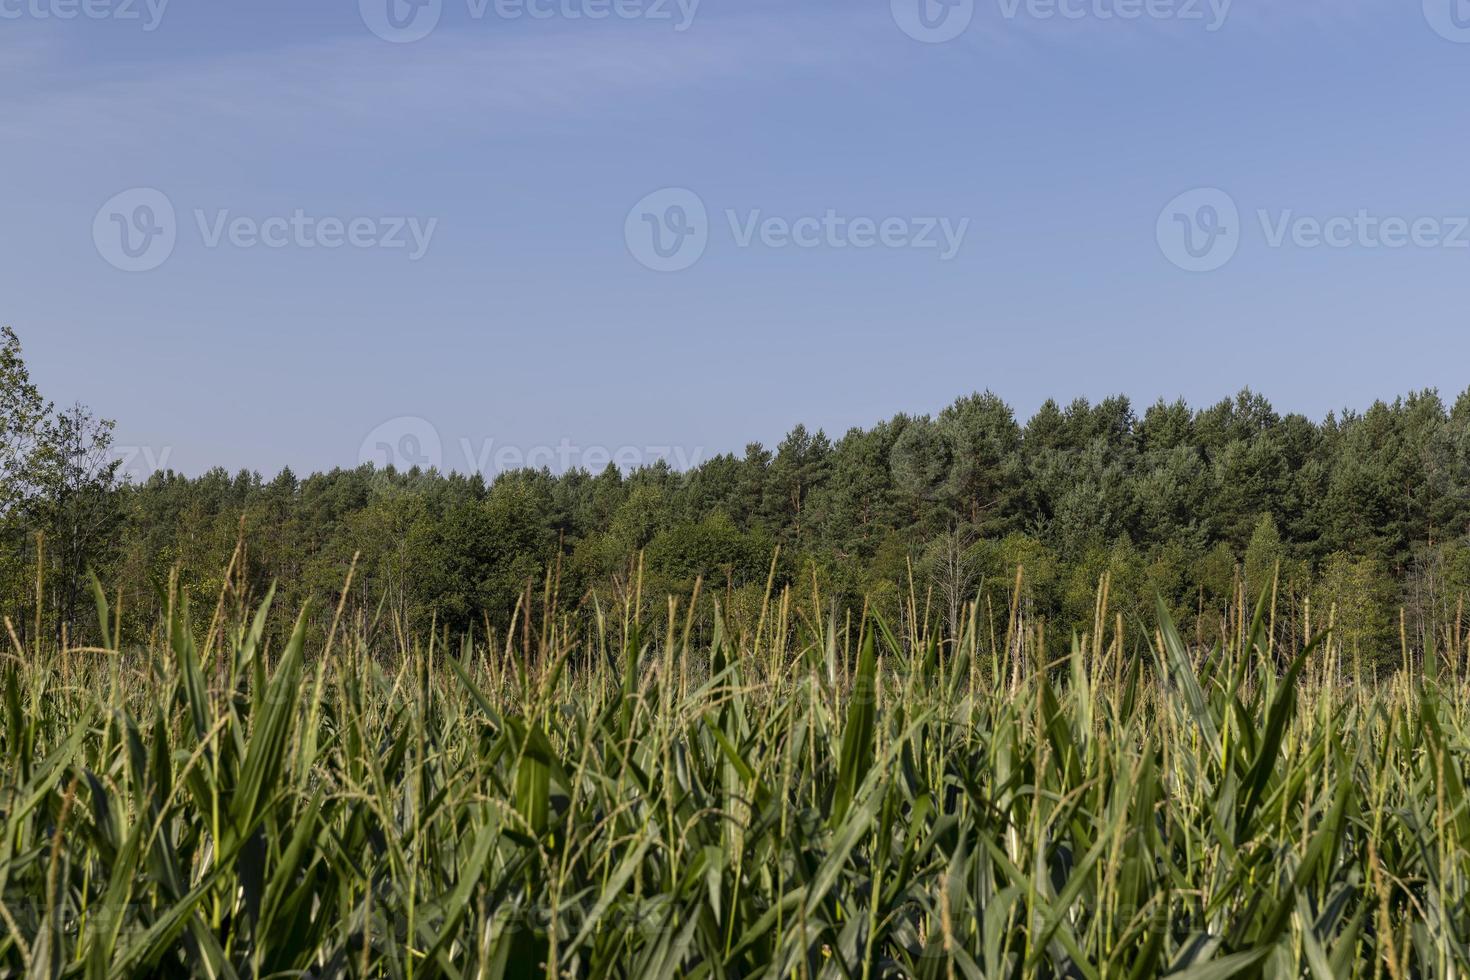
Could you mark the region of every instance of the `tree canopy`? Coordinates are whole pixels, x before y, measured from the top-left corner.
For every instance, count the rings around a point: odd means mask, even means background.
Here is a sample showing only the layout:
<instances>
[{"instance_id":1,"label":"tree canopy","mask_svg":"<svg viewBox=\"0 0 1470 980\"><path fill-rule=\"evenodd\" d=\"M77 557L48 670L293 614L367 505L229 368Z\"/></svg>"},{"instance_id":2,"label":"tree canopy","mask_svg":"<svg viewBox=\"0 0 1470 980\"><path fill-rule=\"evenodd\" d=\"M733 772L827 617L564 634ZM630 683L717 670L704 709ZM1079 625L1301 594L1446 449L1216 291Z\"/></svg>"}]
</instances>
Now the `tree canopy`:
<instances>
[{"instance_id":1,"label":"tree canopy","mask_svg":"<svg viewBox=\"0 0 1470 980\"><path fill-rule=\"evenodd\" d=\"M30 382L14 332L5 330L0 345L0 504L8 545L0 563L7 614L21 630L77 630L85 576L94 569L144 621L170 574L205 607L215 603L237 542L245 541L239 575L257 594L276 581L292 600L335 610L347 568L359 556L353 602L406 628L503 629L519 601L550 583L573 606L596 595L614 601L634 587L641 553L645 594L691 594L697 580L732 607L757 604L773 571L776 583L816 581L837 609L889 602L915 586L954 616L959 590L1010 589L1019 563L1029 610L1063 627L1089 624L1097 578L1109 573L1122 606L1144 617L1157 592L1184 622L1202 626L1239 589L1277 588L1350 618L1364 645L1395 649L1400 605L1415 624L1451 614L1470 587L1470 391L1447 406L1433 390L1330 415L1319 422L1278 411L1252 390L1201 409L1162 399L1138 413L1126 397L1046 403L1026 422L991 391L961 397L935 417L898 416L836 438L798 424L772 451L756 443L679 473L663 463L623 472L520 470L494 476L356 467L305 476L212 470L194 478L164 470L137 484L118 480L110 427L81 406L56 412ZM57 595L37 611L32 585L38 558Z\"/></svg>"}]
</instances>

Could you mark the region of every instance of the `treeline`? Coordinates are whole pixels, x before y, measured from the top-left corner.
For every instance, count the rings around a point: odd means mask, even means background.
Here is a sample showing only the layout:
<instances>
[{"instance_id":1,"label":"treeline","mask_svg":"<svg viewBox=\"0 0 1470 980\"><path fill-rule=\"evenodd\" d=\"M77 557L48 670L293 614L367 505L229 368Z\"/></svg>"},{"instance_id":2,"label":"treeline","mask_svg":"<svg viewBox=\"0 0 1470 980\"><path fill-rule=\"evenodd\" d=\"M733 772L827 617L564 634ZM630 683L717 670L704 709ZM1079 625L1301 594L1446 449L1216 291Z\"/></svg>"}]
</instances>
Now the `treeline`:
<instances>
[{"instance_id":1,"label":"treeline","mask_svg":"<svg viewBox=\"0 0 1470 980\"><path fill-rule=\"evenodd\" d=\"M134 623L153 623L172 574L205 614L216 606L237 543L244 542L229 594L243 600L276 582L283 610L310 601L330 621L354 555L358 565L346 609L410 636L436 623L452 632L505 628L518 602L541 608L553 588L561 611L614 609L636 588L641 558L643 596L689 595L700 578L704 603L720 600L733 615L755 616L774 566L774 587L792 584L840 615L869 601L897 620L918 615L952 627L970 600L982 591L1003 618L1021 565L1021 610L1057 637L1091 626L1098 580L1109 574L1113 606L1135 623L1150 622L1156 592L1199 637L1215 635L1223 608L1274 583L1288 632L1333 622L1344 645L1385 661L1398 659L1402 627L1417 647L1430 629L1454 622L1470 583L1470 391L1449 406L1432 390L1315 421L1275 411L1264 397L1248 391L1203 410L1163 400L1140 412L1125 398L1046 404L1023 424L1003 401L989 393L964 397L934 417L900 416L834 440L798 425L774 450L755 444L681 474L662 462L627 473L519 471L497 477L359 468L309 476L211 472L193 479L167 471L133 486L95 467L75 466L71 483L91 490L71 530L41 521L45 506L7 508L13 546L4 567L7 614L20 624L34 615L35 530L70 550L45 562L66 600L41 610L51 628L87 629L77 603L89 567L121 595ZM109 431L77 409L72 440L94 453Z\"/></svg>"},{"instance_id":2,"label":"treeline","mask_svg":"<svg viewBox=\"0 0 1470 980\"><path fill-rule=\"evenodd\" d=\"M50 641L60 641L83 599L88 566L108 560L122 543L117 534L123 523L124 497L116 481L120 463L111 452L113 423L95 418L81 403L61 410L44 400L23 362L20 342L12 329L0 326L0 543L0 587L4 594L3 609L9 630L17 639L29 641L38 634Z\"/></svg>"}]
</instances>

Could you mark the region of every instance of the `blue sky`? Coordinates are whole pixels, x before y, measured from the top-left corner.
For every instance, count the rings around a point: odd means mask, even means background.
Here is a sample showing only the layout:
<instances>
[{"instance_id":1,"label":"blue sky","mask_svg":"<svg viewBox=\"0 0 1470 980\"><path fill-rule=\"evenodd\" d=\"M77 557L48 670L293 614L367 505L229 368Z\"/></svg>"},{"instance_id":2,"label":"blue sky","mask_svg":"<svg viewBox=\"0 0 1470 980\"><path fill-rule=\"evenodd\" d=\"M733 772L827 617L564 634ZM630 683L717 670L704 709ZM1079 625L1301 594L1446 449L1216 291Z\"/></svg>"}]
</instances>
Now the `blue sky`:
<instances>
[{"instance_id":1,"label":"blue sky","mask_svg":"<svg viewBox=\"0 0 1470 980\"><path fill-rule=\"evenodd\" d=\"M969 391L992 388L1026 417L1047 397L1162 396L1207 404L1250 384L1283 409L1314 415L1431 385L1451 397L1470 384L1469 0L1234 0L982 0L928 1L927 23L958 37L928 44L914 0L827 2L596 0L522 0L437 0L440 8L398 8L410 32L438 19L421 40L392 39L381 0L225 2L140 0L80 0L0 0L0 164L5 223L0 239L0 320L20 332L34 376L57 403L80 399L118 422L117 442L191 474L215 465L301 472L355 464L378 443L437 446L442 466L464 469L501 451L580 462L592 448L676 449L690 460L780 437L796 421L836 434L901 412L930 413ZM645 236L657 228L694 244L662 272ZM117 250L126 230L140 258Z\"/></svg>"}]
</instances>

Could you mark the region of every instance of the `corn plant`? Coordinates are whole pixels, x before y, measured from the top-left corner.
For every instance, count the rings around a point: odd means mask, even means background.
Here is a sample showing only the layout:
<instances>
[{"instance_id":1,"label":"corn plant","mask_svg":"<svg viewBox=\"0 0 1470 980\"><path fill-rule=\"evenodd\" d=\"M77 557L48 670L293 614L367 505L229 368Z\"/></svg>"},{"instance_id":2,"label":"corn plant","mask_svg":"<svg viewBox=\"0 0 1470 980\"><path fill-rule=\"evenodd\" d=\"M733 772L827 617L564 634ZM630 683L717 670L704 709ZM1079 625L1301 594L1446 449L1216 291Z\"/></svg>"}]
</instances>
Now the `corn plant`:
<instances>
[{"instance_id":1,"label":"corn plant","mask_svg":"<svg viewBox=\"0 0 1470 980\"><path fill-rule=\"evenodd\" d=\"M544 977L997 978L1454 977L1470 972L1470 815L1466 791L1470 714L1457 663L1371 682L1343 680L1330 635L1283 652L1271 637L1268 602L1213 650L1186 643L1164 609L1130 641L1100 605L1096 631L1060 644L1017 619L995 640L972 605L961 636L902 635L871 615L843 625L782 595L753 632L732 632L717 609L702 644L675 603L652 625L635 608L588 635L551 611L537 630L384 649L368 628L335 624L326 642L308 644L304 618L281 649L268 646L269 596L249 616L200 628L174 599L151 649L120 649L121 617L97 589L99 648L11 651L3 668L4 725L0 735L0 975L51 977Z\"/></svg>"}]
</instances>

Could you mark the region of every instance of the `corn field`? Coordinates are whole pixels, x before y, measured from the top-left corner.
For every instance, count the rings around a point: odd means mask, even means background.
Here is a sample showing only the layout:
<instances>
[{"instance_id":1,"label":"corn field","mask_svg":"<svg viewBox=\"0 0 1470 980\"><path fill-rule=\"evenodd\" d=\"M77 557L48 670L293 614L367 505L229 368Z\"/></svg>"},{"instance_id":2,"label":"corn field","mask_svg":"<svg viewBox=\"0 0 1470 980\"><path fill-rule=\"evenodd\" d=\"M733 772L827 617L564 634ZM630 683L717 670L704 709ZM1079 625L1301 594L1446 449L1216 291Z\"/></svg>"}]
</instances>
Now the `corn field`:
<instances>
[{"instance_id":1,"label":"corn field","mask_svg":"<svg viewBox=\"0 0 1470 980\"><path fill-rule=\"evenodd\" d=\"M1108 614L1104 589L1092 634L1054 639L1011 609L997 629L976 602L956 640L822 611L819 599L774 595L754 628L732 628L718 612L697 630L691 605L594 611L583 629L567 615L526 613L503 636L381 645L363 625L334 621L326 640L308 643L305 617L277 649L268 640L269 595L247 616L215 615L204 629L175 600L150 649L25 650L15 636L4 666L0 812L0 975L47 977L843 977L1004 978L1449 977L1470 975L1470 817L1466 788L1470 718L1458 625L1450 649L1427 650L1394 677L1365 680L1347 674L1329 634L1283 649L1265 598L1211 649L1183 640L1161 605L1156 623L1125 624ZM120 637L122 616L96 591L101 634Z\"/></svg>"}]
</instances>

